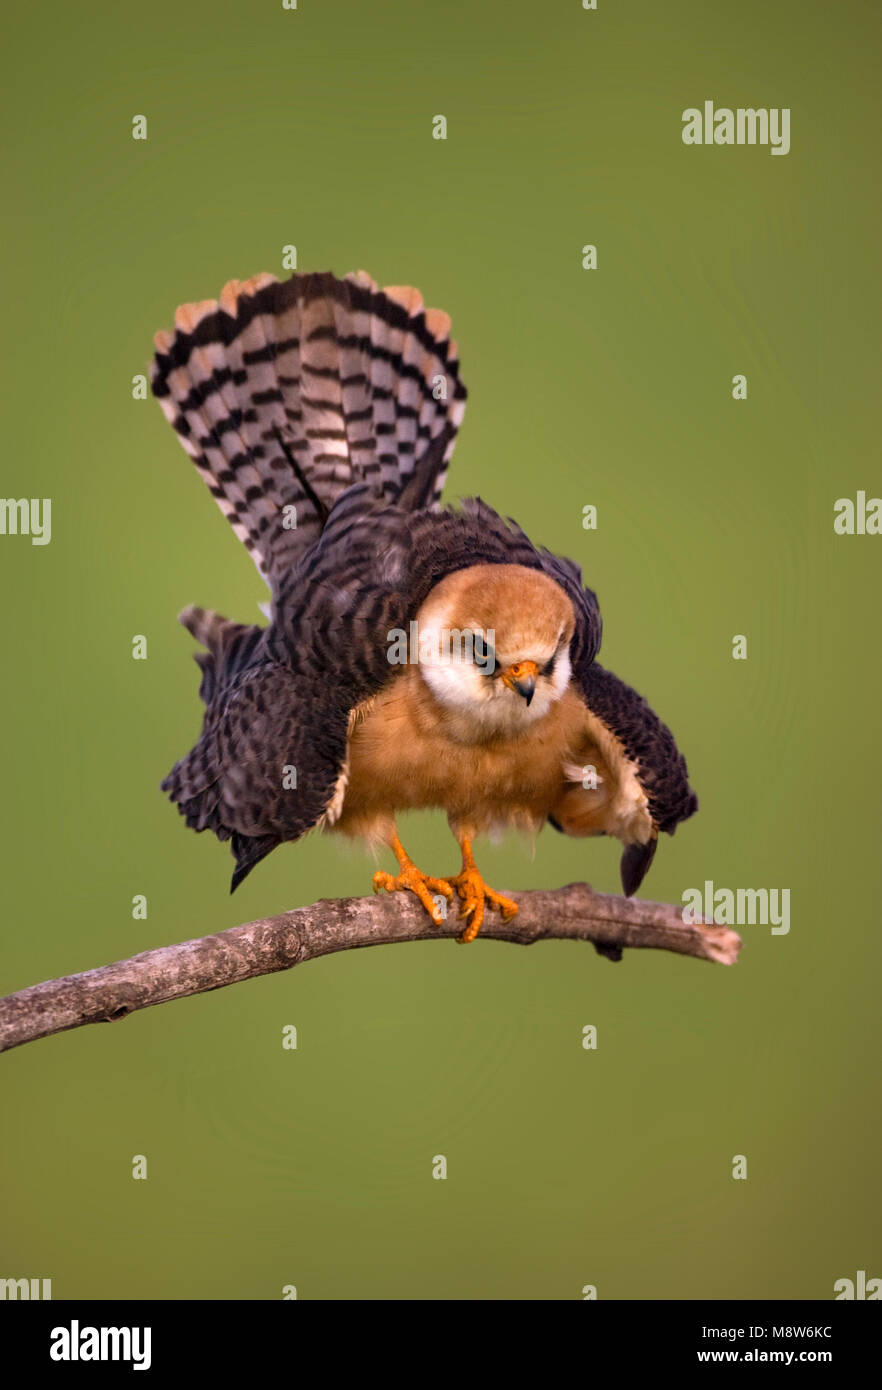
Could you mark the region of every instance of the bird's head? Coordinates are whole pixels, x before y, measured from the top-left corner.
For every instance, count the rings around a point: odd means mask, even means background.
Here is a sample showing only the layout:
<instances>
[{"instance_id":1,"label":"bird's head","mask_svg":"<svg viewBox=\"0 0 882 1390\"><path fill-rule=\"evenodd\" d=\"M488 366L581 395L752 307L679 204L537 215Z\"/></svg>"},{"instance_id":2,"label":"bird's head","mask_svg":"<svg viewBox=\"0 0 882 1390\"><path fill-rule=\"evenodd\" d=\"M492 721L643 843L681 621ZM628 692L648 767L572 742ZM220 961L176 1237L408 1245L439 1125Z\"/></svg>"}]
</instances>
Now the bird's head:
<instances>
[{"instance_id":1,"label":"bird's head","mask_svg":"<svg viewBox=\"0 0 882 1390\"><path fill-rule=\"evenodd\" d=\"M436 700L449 712L452 734L466 742L513 735L542 718L567 689L571 674L569 648L576 628L573 606L561 587L541 571L518 565L476 565L450 574L435 586L417 614L420 673Z\"/></svg>"}]
</instances>

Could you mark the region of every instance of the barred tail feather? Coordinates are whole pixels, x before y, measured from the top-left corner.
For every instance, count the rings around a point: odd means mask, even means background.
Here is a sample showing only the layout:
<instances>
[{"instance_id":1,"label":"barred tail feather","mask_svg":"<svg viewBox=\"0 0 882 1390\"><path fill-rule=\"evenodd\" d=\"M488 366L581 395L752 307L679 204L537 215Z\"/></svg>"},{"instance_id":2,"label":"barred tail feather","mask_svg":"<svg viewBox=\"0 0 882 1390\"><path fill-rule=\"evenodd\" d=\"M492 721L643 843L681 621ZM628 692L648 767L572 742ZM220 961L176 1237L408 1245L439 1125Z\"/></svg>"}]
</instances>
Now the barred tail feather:
<instances>
[{"instance_id":1,"label":"barred tail feather","mask_svg":"<svg viewBox=\"0 0 882 1390\"><path fill-rule=\"evenodd\" d=\"M425 308L417 291L406 286L382 290L360 271L341 280L330 274L294 275L284 283L267 274L228 283L217 300L184 305L177 311L174 331L156 334L152 388L180 440L272 589L320 532L335 501L349 486L364 481L377 483L391 502L397 500L416 471L420 476L419 495L432 504L439 499L466 399L448 315Z\"/></svg>"}]
</instances>

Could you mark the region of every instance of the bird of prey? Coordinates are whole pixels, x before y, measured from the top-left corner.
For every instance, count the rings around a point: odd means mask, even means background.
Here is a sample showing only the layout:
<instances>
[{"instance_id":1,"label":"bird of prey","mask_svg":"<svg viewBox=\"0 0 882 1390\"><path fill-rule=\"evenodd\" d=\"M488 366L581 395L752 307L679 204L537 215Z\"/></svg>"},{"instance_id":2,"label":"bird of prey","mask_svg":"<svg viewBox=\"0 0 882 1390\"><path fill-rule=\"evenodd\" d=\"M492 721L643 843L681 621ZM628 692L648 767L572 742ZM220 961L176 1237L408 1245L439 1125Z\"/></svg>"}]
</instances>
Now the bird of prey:
<instances>
[{"instance_id":1,"label":"bird of prey","mask_svg":"<svg viewBox=\"0 0 882 1390\"><path fill-rule=\"evenodd\" d=\"M596 661L602 629L598 604L575 563L535 547L521 528L475 497L454 508L439 501L466 398L448 315L425 307L415 288L378 286L363 272L346 276L295 273L285 282L266 274L226 285L218 299L179 307L173 331L157 333L151 380L163 411L270 588L269 626L243 625L198 607L186 607L179 619L206 650L197 654L205 712L201 737L161 784L192 828L230 841L235 861L232 889L274 848L317 827L391 849L399 872L376 872L373 889L413 891L437 924L455 893L463 923L460 941L474 940L488 907L512 918L518 906L486 885L472 857L475 837L514 826L534 833L547 823L569 836L614 835L622 842L623 892L634 893L653 859L659 832L670 832L698 808L674 737L642 697ZM443 808L461 848L461 870L435 878L415 866L397 837L396 814L413 808Z\"/></svg>"}]
</instances>

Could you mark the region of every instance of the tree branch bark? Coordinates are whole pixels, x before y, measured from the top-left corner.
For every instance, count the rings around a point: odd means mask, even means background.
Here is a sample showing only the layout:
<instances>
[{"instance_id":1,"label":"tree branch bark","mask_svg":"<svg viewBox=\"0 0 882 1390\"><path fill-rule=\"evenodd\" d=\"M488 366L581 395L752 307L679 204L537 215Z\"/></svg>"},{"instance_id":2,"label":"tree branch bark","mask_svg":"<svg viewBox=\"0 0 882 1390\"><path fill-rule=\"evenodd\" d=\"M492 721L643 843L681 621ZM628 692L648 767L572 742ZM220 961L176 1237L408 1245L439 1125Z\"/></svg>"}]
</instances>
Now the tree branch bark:
<instances>
[{"instance_id":1,"label":"tree branch bark","mask_svg":"<svg viewBox=\"0 0 882 1390\"><path fill-rule=\"evenodd\" d=\"M336 951L393 943L457 937L462 925L454 910L440 927L431 924L423 908L407 893L376 897L329 900L175 945L158 948L106 966L29 987L0 1000L0 1051L86 1024L118 1020L139 1009L231 985L239 981L284 970ZM487 913L478 939L529 945L541 940L564 939L592 942L599 953L617 961L624 949L656 948L724 964L735 964L742 942L733 930L710 924L684 925L681 908L649 901L593 893L587 884L573 884L555 891L530 891L512 895L521 907L517 916L506 924L494 913Z\"/></svg>"}]
</instances>

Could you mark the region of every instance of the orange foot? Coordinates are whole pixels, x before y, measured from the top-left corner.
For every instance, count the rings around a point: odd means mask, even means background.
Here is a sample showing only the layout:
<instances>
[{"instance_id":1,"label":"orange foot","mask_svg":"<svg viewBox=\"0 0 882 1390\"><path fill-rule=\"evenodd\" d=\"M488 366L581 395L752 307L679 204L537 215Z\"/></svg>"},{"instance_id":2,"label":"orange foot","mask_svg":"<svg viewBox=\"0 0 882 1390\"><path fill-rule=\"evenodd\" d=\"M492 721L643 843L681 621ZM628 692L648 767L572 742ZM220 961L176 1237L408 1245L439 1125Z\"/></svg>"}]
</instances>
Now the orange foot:
<instances>
[{"instance_id":1,"label":"orange foot","mask_svg":"<svg viewBox=\"0 0 882 1390\"><path fill-rule=\"evenodd\" d=\"M436 925L441 925L444 919L443 911L434 900L433 895L441 895L448 899L454 895L446 879L435 878L424 873L412 862L396 837L391 847L398 858L401 872L396 876L380 870L373 875L373 892L378 893L384 889L388 892L410 890L416 895Z\"/></svg>"},{"instance_id":2,"label":"orange foot","mask_svg":"<svg viewBox=\"0 0 882 1390\"><path fill-rule=\"evenodd\" d=\"M510 921L518 912L518 904L490 888L484 881L480 872L475 865L469 840L462 840L463 866L459 874L449 877L446 881L457 893L461 901L461 914L468 922L458 939L463 944L473 941L478 934L483 921L486 903L500 911L504 922Z\"/></svg>"}]
</instances>

